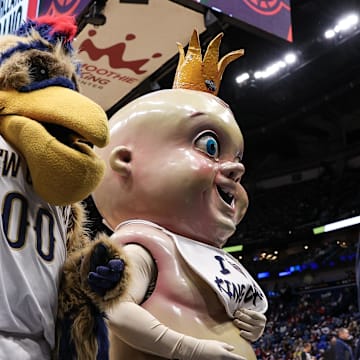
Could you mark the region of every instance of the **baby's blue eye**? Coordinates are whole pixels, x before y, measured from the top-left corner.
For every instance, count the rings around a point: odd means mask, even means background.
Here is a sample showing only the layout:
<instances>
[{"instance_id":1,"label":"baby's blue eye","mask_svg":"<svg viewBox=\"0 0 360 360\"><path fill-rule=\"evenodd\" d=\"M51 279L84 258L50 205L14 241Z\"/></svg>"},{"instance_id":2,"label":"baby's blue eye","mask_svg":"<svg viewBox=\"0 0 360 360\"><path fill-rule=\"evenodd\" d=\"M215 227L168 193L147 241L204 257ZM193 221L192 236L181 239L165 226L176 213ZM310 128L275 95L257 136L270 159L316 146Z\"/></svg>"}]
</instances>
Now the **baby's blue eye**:
<instances>
[{"instance_id":1,"label":"baby's blue eye","mask_svg":"<svg viewBox=\"0 0 360 360\"><path fill-rule=\"evenodd\" d=\"M213 138L212 140L211 138L207 140L206 147L207 152L212 156L216 155L217 151L217 143Z\"/></svg>"},{"instance_id":2,"label":"baby's blue eye","mask_svg":"<svg viewBox=\"0 0 360 360\"><path fill-rule=\"evenodd\" d=\"M209 156L214 158L218 158L219 154L219 145L215 135L207 133L202 135L195 141L195 147L199 149L201 151L205 153Z\"/></svg>"}]
</instances>

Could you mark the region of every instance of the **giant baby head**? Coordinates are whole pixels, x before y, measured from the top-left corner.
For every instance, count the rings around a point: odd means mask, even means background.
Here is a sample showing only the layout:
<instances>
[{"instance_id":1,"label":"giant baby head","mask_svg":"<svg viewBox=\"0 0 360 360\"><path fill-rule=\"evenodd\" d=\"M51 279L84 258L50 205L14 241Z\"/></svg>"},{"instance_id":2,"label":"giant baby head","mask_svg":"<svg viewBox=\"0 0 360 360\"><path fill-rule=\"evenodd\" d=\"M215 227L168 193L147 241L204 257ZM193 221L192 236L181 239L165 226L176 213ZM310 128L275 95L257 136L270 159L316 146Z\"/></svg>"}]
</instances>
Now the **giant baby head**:
<instances>
[{"instance_id":1,"label":"giant baby head","mask_svg":"<svg viewBox=\"0 0 360 360\"><path fill-rule=\"evenodd\" d=\"M248 200L246 192L240 183L244 170L242 159L244 146L242 134L228 105L210 91L218 86L211 78L209 91L177 86L173 89L157 91L138 98L115 113L110 120L110 142L104 149L96 149L97 154L106 162L105 177L93 194L98 209L111 228L115 229L119 223L132 219L141 219L151 221L181 235L218 247L222 247L245 214L248 204ZM184 76L177 76L184 82Z\"/></svg>"}]
</instances>

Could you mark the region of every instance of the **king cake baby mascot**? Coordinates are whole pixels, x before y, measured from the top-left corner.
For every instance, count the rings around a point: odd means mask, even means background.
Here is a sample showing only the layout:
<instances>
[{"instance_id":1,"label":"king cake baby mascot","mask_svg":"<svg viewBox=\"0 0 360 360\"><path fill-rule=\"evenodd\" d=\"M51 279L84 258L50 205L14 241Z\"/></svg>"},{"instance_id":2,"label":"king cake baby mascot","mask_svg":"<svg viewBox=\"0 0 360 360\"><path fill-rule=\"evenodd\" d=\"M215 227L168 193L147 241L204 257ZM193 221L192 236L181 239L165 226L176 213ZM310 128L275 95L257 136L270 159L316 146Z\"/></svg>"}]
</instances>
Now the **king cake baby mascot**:
<instances>
[{"instance_id":1,"label":"king cake baby mascot","mask_svg":"<svg viewBox=\"0 0 360 360\"><path fill-rule=\"evenodd\" d=\"M211 41L203 60L197 32L194 30L186 56L183 47L179 44L180 56L173 89L156 91L136 99L115 113L110 120L110 144L96 151L106 163L105 177L93 193L94 202L107 225L113 230L112 241L122 246L133 266L127 295L108 312L110 336L110 360L170 359L195 360L256 359L251 343L261 337L266 321L267 299L259 286L245 268L234 258L221 249L247 211L248 197L240 182L244 169L242 161L244 143L242 134L228 105L216 96L223 71L228 63L242 55L242 51L231 52L218 62L221 34Z\"/></svg>"},{"instance_id":2,"label":"king cake baby mascot","mask_svg":"<svg viewBox=\"0 0 360 360\"><path fill-rule=\"evenodd\" d=\"M1 195L0 250L0 360L37 360L50 359L52 353L64 359L106 359L108 350L108 341L103 313L122 294L127 277L124 256L102 235L94 242L89 242L84 225L85 217L83 209L79 202L90 194L104 174L104 162L92 151L92 146L102 147L109 141L109 132L106 114L98 105L78 92L77 81L79 66L75 59L71 42L77 30L74 20L68 17L42 17L25 23L15 34L2 36L0 40L0 178ZM55 351L55 330L58 313L58 345Z\"/></svg>"}]
</instances>

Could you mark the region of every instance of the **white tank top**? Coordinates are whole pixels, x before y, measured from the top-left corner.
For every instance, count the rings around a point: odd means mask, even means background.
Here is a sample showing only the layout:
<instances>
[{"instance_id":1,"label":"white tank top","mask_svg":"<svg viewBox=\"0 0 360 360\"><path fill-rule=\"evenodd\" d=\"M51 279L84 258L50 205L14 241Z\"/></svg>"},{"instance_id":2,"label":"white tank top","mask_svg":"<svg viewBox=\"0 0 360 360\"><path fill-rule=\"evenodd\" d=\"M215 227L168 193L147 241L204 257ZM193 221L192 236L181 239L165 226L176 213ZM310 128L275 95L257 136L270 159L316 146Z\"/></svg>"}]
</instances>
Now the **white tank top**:
<instances>
[{"instance_id":1,"label":"white tank top","mask_svg":"<svg viewBox=\"0 0 360 360\"><path fill-rule=\"evenodd\" d=\"M267 299L261 288L241 263L223 250L209 245L192 240L182 236L176 235L175 242L180 253L189 266L213 289L224 306L230 318L234 317L234 312L240 308L244 308L260 312L265 313L268 307Z\"/></svg>"},{"instance_id":2,"label":"white tank top","mask_svg":"<svg viewBox=\"0 0 360 360\"><path fill-rule=\"evenodd\" d=\"M174 241L179 252L189 267L201 277L214 291L223 305L229 317L233 319L235 310L240 308L244 308L257 311L263 313L267 312L268 304L266 296L260 287L243 265L232 256L223 250L174 233L150 221L136 219L121 223L115 228L117 229L128 224L145 224L157 228L170 236Z\"/></svg>"},{"instance_id":3,"label":"white tank top","mask_svg":"<svg viewBox=\"0 0 360 360\"><path fill-rule=\"evenodd\" d=\"M66 257L66 232L71 207L63 207L51 206L40 198L34 191L29 180L25 160L0 136L0 194L1 208L0 233L0 335L13 335L19 338L28 336L35 341L45 340L49 345L49 349L54 346L54 334L60 273Z\"/></svg>"}]
</instances>

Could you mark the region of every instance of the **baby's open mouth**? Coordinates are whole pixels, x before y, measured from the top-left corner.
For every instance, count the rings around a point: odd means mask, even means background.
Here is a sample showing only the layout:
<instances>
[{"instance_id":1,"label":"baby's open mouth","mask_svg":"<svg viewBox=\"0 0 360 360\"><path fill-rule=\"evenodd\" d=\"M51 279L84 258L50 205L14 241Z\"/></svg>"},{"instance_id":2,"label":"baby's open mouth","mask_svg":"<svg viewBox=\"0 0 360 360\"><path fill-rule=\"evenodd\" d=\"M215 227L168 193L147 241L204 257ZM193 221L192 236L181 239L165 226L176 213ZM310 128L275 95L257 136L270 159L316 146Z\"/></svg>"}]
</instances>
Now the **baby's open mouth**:
<instances>
[{"instance_id":1,"label":"baby's open mouth","mask_svg":"<svg viewBox=\"0 0 360 360\"><path fill-rule=\"evenodd\" d=\"M217 190L221 198L229 205L231 205L234 197L231 193L226 192L219 186L217 186Z\"/></svg>"}]
</instances>

